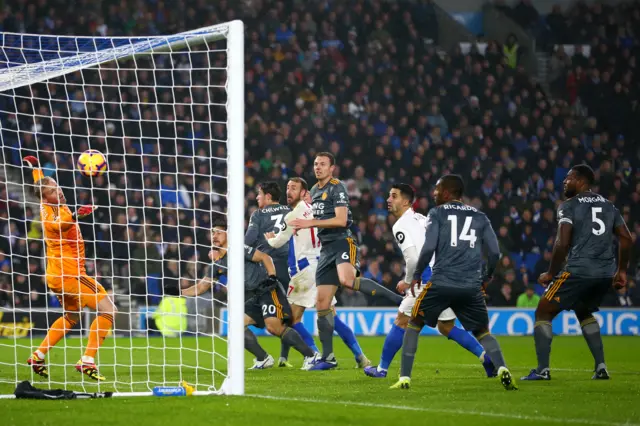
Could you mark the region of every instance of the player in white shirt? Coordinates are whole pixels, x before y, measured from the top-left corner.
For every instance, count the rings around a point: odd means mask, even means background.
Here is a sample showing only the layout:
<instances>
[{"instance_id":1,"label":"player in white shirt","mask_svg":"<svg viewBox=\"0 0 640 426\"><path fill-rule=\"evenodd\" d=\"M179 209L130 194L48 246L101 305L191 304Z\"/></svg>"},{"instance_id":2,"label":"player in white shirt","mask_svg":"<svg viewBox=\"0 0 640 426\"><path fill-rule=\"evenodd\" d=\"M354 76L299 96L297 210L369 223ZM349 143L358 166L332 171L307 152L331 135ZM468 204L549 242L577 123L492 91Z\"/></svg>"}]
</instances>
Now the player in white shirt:
<instances>
[{"instance_id":1,"label":"player in white shirt","mask_svg":"<svg viewBox=\"0 0 640 426\"><path fill-rule=\"evenodd\" d=\"M423 215L414 211L412 205L416 193L410 185L400 183L392 186L387 201L389 210L397 219L392 229L394 237L403 254L406 269L405 278L397 283L397 291L405 295L393 326L385 340L379 365L364 368L364 372L368 377L382 378L386 377L389 366L395 355L401 349L405 330L411 318L416 299L408 290L413 277L420 253L425 241L427 218ZM479 358L485 369L488 377L495 377L495 368L479 342L469 333L462 329L455 326L456 315L451 309L447 308L439 315L437 329L441 334L456 342ZM432 258L429 267L422 272L422 282L415 294L419 294L429 281L435 258Z\"/></svg>"},{"instance_id":2,"label":"player in white shirt","mask_svg":"<svg viewBox=\"0 0 640 426\"><path fill-rule=\"evenodd\" d=\"M295 219L313 219L313 212L310 202L310 195L306 181L298 177L290 179L287 185L287 203L292 209L285 217L278 234L272 232L264 234L268 244L277 249L289 241L289 253L288 262L290 279L287 295L292 311L292 326L302 336L304 340L315 352L319 352L312 336L306 329L301 321L306 309L315 307L317 290L315 280L317 265L320 254L321 247L316 228L301 229L294 233L294 229L288 225ZM363 353L352 330L335 315L335 330L352 352L359 368L368 367L371 363ZM282 367L291 367L287 360L289 351L289 347L283 344L281 348L281 354L278 365ZM335 314L335 297L333 302Z\"/></svg>"}]
</instances>

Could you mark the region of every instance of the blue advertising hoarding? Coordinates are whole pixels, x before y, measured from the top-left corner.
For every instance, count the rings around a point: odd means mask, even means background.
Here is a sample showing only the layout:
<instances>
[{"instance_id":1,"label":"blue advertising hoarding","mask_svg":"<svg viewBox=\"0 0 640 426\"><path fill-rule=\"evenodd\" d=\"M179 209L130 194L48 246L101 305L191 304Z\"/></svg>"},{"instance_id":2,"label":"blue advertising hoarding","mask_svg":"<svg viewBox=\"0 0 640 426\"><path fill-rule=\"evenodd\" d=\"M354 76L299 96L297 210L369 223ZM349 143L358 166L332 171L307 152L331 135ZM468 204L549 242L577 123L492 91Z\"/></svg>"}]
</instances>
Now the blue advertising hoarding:
<instances>
[{"instance_id":1,"label":"blue advertising hoarding","mask_svg":"<svg viewBox=\"0 0 640 426\"><path fill-rule=\"evenodd\" d=\"M392 308L340 308L337 315L360 336L382 336L388 334L398 311ZM532 335L535 320L534 309L494 308L489 310L490 326L493 334L515 336ZM640 309L604 309L594 314L600 325L602 335L615 335L636 336L640 334ZM559 335L581 335L580 323L572 312L562 312L553 322L553 333ZM316 310L308 309L303 316L303 323L307 329L317 336L316 321ZM220 334L226 335L227 312L223 310ZM426 327L422 330L422 335L436 335L439 333L434 329ZM267 335L266 331L255 329L256 335Z\"/></svg>"}]
</instances>

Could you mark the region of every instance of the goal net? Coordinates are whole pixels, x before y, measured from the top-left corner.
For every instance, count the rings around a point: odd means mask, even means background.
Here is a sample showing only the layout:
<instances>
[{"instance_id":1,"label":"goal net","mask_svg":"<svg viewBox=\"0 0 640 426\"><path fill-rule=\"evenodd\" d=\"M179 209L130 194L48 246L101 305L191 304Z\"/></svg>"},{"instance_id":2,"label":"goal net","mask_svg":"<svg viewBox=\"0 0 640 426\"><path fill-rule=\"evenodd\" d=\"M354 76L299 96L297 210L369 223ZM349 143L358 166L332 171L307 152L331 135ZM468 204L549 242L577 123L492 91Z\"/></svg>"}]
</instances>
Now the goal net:
<instances>
[{"instance_id":1,"label":"goal net","mask_svg":"<svg viewBox=\"0 0 640 426\"><path fill-rule=\"evenodd\" d=\"M174 35L130 38L50 36L0 33L0 135L2 143L0 179L2 244L0 248L0 394L11 394L19 381L28 380L38 387L114 393L118 395L150 395L154 386L177 386L183 380L196 388L196 394L242 394L244 390L243 308L244 160L244 29L240 20ZM113 327L96 354L95 362L105 381L97 382L74 369L85 350L94 313L85 307L80 313L80 320L46 355L48 378L39 377L26 361L37 350L52 323L64 313L59 297L47 287L47 247L60 242L45 241L40 216L40 197L35 195L32 173L22 158L36 156L43 174L56 180L72 212L84 205L98 206L93 215L77 221L84 240L87 275L103 286L117 307ZM212 255L211 223L222 218L228 222L228 269L225 282L213 281L211 289L197 297L180 297L180 288L191 287L209 274ZM91 177L81 174L77 164L80 154L89 149L103 153L108 165L106 173Z\"/></svg>"}]
</instances>

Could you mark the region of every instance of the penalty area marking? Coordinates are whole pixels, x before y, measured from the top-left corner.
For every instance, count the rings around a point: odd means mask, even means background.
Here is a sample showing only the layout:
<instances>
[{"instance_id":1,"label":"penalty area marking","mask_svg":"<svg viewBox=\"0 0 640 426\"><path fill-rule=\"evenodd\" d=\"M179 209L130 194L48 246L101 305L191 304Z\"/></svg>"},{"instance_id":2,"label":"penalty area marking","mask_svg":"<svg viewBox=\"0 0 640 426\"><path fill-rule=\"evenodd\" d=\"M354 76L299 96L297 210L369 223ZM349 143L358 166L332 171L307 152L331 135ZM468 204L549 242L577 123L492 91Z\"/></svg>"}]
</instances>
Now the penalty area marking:
<instances>
[{"instance_id":1,"label":"penalty area marking","mask_svg":"<svg viewBox=\"0 0 640 426\"><path fill-rule=\"evenodd\" d=\"M640 424L627 422L623 423L576 418L564 418L541 416L477 411L426 407L417 407L398 405L369 403L365 402L327 400L304 398L274 396L253 394L247 394L246 397L270 400L307 403L335 405L339 405L356 406L370 408L390 409L395 410L456 415L463 415L485 417L509 419L526 421L556 423L593 425L596 426L640 426Z\"/></svg>"}]
</instances>

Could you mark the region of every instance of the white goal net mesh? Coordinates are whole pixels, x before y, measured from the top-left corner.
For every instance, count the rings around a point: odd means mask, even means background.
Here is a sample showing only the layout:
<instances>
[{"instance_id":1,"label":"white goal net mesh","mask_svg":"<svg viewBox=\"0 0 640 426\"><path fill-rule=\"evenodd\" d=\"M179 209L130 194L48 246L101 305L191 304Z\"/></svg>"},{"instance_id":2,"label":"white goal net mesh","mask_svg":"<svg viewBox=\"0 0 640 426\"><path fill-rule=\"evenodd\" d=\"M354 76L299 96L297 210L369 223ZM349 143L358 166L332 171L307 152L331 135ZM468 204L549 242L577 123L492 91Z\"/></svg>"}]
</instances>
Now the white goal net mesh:
<instances>
[{"instance_id":1,"label":"white goal net mesh","mask_svg":"<svg viewBox=\"0 0 640 426\"><path fill-rule=\"evenodd\" d=\"M179 297L181 288L192 286L208 274L212 247L210 232L213 221L226 217L229 204L230 143L234 140L243 156L242 134L232 129L230 109L243 110L243 69L232 68L232 46L243 61L242 25L231 23L170 36L129 38L98 38L2 34L0 42L0 99L2 203L6 204L0 222L3 242L0 253L0 394L11 393L16 383L26 379L45 387L62 387L87 391L146 392L159 385L178 385L182 379L204 392L218 392L229 375L227 295L225 283L215 282L210 290L196 298ZM99 207L91 216L77 221L85 246L86 274L104 287L117 307L113 328L98 351L95 364L106 380L97 383L74 369L84 352L95 313L86 308L81 311L80 322L45 355L49 378L38 377L26 361L38 349L51 324L72 305L74 294L55 294L47 283L55 273L47 263L47 246L40 217L40 198L34 191L32 172L22 160L27 156L36 156L43 174L53 178L61 188L72 213L85 204ZM90 149L103 153L108 165L106 173L91 178L81 174L76 163L81 153ZM64 272L62 292L75 277ZM235 47L228 38L232 29L235 33ZM235 170L241 182L244 170ZM244 197L242 185L235 197ZM236 116L243 127L243 113Z\"/></svg>"}]
</instances>

